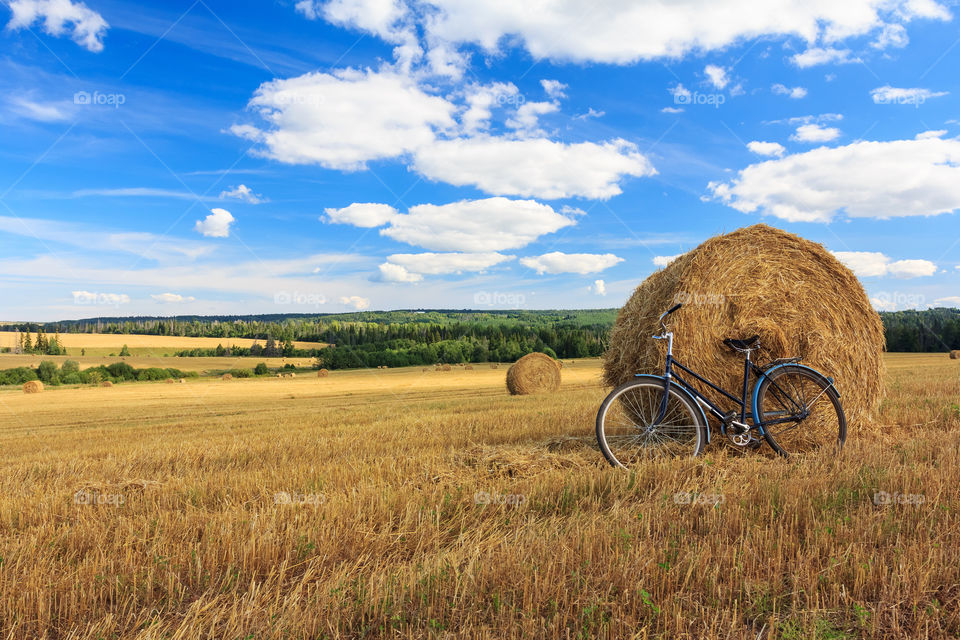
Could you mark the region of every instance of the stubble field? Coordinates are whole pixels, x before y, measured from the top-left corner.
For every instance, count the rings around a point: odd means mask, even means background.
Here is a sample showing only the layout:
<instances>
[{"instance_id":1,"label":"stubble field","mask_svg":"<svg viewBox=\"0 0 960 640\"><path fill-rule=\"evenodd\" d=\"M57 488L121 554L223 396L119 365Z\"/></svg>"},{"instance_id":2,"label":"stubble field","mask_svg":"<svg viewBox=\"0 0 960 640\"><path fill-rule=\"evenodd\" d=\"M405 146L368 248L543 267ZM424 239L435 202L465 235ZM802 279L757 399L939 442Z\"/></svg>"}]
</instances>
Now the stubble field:
<instances>
[{"instance_id":1,"label":"stubble field","mask_svg":"<svg viewBox=\"0 0 960 640\"><path fill-rule=\"evenodd\" d=\"M832 461L780 460L765 450L743 455L715 441L704 457L651 464L631 474L609 469L593 443L593 418L605 391L599 384L599 362L583 360L565 368L559 394L510 398L502 387L505 367L441 372L412 369L334 372L327 378L191 380L186 384L136 383L104 388L56 389L32 396L0 391L0 633L9 638L277 638L398 637L940 638L960 635L960 491L960 363L941 355L889 355L888 396L875 423L853 425L844 453Z\"/></svg>"}]
</instances>

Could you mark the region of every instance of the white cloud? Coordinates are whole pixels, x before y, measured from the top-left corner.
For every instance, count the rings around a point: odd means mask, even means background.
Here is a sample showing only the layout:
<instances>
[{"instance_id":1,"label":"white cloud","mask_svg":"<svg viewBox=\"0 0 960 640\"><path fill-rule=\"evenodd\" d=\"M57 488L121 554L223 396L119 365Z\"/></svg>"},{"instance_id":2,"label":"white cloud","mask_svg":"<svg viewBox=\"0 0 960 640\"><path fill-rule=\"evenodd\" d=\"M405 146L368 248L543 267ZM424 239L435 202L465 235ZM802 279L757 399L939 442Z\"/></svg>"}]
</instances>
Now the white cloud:
<instances>
[{"instance_id":1,"label":"white cloud","mask_svg":"<svg viewBox=\"0 0 960 640\"><path fill-rule=\"evenodd\" d=\"M235 199L247 202L251 204L259 204L267 201L261 195L253 192L250 188L243 184L234 188L232 187L227 190L222 191L219 195L219 199Z\"/></svg>"},{"instance_id":2,"label":"white cloud","mask_svg":"<svg viewBox=\"0 0 960 640\"><path fill-rule=\"evenodd\" d=\"M248 125L236 125L230 129L234 134L266 145L262 153L276 160L291 164L318 164L331 169L356 170L365 168L367 161L398 157L434 141L436 130L453 129L455 105L443 98L425 93L410 76L388 70L380 72L345 69L330 74L312 73L289 79L278 79L260 85L249 104L267 123L265 130Z\"/></svg>"},{"instance_id":3,"label":"white cloud","mask_svg":"<svg viewBox=\"0 0 960 640\"><path fill-rule=\"evenodd\" d=\"M678 258L684 254L675 254L677 255L663 256L656 256L652 259L653 263L656 267L662 268L667 266Z\"/></svg>"},{"instance_id":4,"label":"white cloud","mask_svg":"<svg viewBox=\"0 0 960 640\"><path fill-rule=\"evenodd\" d=\"M852 53L850 49L822 48L813 47L792 56L791 60L798 68L808 68L814 66L833 63L836 64L843 64L861 62L859 58L852 57Z\"/></svg>"},{"instance_id":5,"label":"white cloud","mask_svg":"<svg viewBox=\"0 0 960 640\"><path fill-rule=\"evenodd\" d=\"M821 41L830 42L877 32L890 23L904 23L916 18L948 20L950 14L941 4L932 0L846 0L842 2L798 2L794 0L771 0L761 3L742 0L720 3L709 0L691 0L684 2L605 2L586 5L574 2L546 2L537 4L535 11L525 4L506 0L467 3L460 0L427 0L411 6L422 6L427 17L423 20L428 39L450 43L474 43L488 52L499 52L505 46L522 45L536 59L546 58L558 62L592 62L629 64L644 60L682 57L688 53L720 50L743 40L763 36L795 36L809 43ZM388 33L395 25L382 29Z\"/></svg>"},{"instance_id":6,"label":"white cloud","mask_svg":"<svg viewBox=\"0 0 960 640\"><path fill-rule=\"evenodd\" d=\"M465 99L468 107L461 117L461 124L465 133L472 134L487 129L492 115L492 108L519 102L519 91L516 86L511 83L496 82L486 85L471 85L465 92Z\"/></svg>"},{"instance_id":7,"label":"white cloud","mask_svg":"<svg viewBox=\"0 0 960 640\"><path fill-rule=\"evenodd\" d=\"M326 208L324 221L332 223L347 224L364 228L370 228L382 226L387 224L399 214L394 207L385 204L373 203L353 203L343 208Z\"/></svg>"},{"instance_id":8,"label":"white cloud","mask_svg":"<svg viewBox=\"0 0 960 640\"><path fill-rule=\"evenodd\" d=\"M938 298L934 300L934 305L945 306L950 306L956 308L960 308L960 296L948 296L946 297Z\"/></svg>"},{"instance_id":9,"label":"white cloud","mask_svg":"<svg viewBox=\"0 0 960 640\"><path fill-rule=\"evenodd\" d=\"M776 142L752 141L747 144L747 148L752 152L759 155L780 157L784 154L786 150L784 146Z\"/></svg>"},{"instance_id":10,"label":"white cloud","mask_svg":"<svg viewBox=\"0 0 960 640\"><path fill-rule=\"evenodd\" d=\"M535 270L539 274L550 274L571 273L584 274L595 273L611 267L624 260L613 254L567 254L560 252L551 252L540 256L520 258L520 264Z\"/></svg>"},{"instance_id":11,"label":"white cloud","mask_svg":"<svg viewBox=\"0 0 960 640\"><path fill-rule=\"evenodd\" d=\"M404 267L400 265L389 263L379 264L379 279L385 282L404 283L411 283L418 282L423 280L423 276L419 274L410 272Z\"/></svg>"},{"instance_id":12,"label":"white cloud","mask_svg":"<svg viewBox=\"0 0 960 640\"><path fill-rule=\"evenodd\" d=\"M801 99L807 96L807 89L799 86L791 88L779 83L772 85L771 89L774 94L781 95L786 95L793 99Z\"/></svg>"},{"instance_id":13,"label":"white cloud","mask_svg":"<svg viewBox=\"0 0 960 640\"><path fill-rule=\"evenodd\" d=\"M193 297L186 297L179 294L169 293L163 293L161 294L151 294L151 298L160 303L175 303L190 302L196 299Z\"/></svg>"},{"instance_id":14,"label":"white cloud","mask_svg":"<svg viewBox=\"0 0 960 640\"><path fill-rule=\"evenodd\" d=\"M587 112L574 116L573 119L578 120L587 120L591 118L600 118L605 115L605 111L599 110L601 111L596 110L591 107L589 107Z\"/></svg>"},{"instance_id":15,"label":"white cloud","mask_svg":"<svg viewBox=\"0 0 960 640\"><path fill-rule=\"evenodd\" d=\"M798 127L795 133L789 138L794 141L811 143L824 142L828 142L836 139L841 135L841 131L833 127L823 127L818 124L806 124Z\"/></svg>"},{"instance_id":16,"label":"white cloud","mask_svg":"<svg viewBox=\"0 0 960 640\"><path fill-rule=\"evenodd\" d=\"M948 95L949 92L934 92L928 89L922 88L896 88L889 85L873 89L870 93L874 103L879 104L898 104L919 106L929 99Z\"/></svg>"},{"instance_id":17,"label":"white cloud","mask_svg":"<svg viewBox=\"0 0 960 640\"><path fill-rule=\"evenodd\" d=\"M605 281L601 279L597 279L599 280L595 280L593 286L591 287L591 291L596 294L604 297L607 293Z\"/></svg>"},{"instance_id":18,"label":"white cloud","mask_svg":"<svg viewBox=\"0 0 960 640\"><path fill-rule=\"evenodd\" d=\"M517 108L515 115L505 122L506 126L516 130L517 134L523 137L543 136L544 132L538 128L540 114L541 115L555 112L559 110L559 105L555 102L525 102Z\"/></svg>"},{"instance_id":19,"label":"white cloud","mask_svg":"<svg viewBox=\"0 0 960 640\"><path fill-rule=\"evenodd\" d=\"M514 257L493 252L489 253L431 253L409 254L394 254L387 257L387 264L401 267L408 274L436 275L483 271L498 264L512 260Z\"/></svg>"},{"instance_id":20,"label":"white cloud","mask_svg":"<svg viewBox=\"0 0 960 640\"><path fill-rule=\"evenodd\" d=\"M198 220L195 225L195 230L208 237L219 237L224 238L229 236L230 230L230 225L236 220L227 210L220 208L213 208L208 216L203 220Z\"/></svg>"},{"instance_id":21,"label":"white cloud","mask_svg":"<svg viewBox=\"0 0 960 640\"><path fill-rule=\"evenodd\" d=\"M916 135L915 138L917 140L921 140L935 138L940 138L945 135L948 131L945 129L941 130L931 130L922 132Z\"/></svg>"},{"instance_id":22,"label":"white cloud","mask_svg":"<svg viewBox=\"0 0 960 640\"><path fill-rule=\"evenodd\" d=\"M956 139L926 138L918 140L899 140L883 142L864 141L833 148L825 147L752 165L740 171L736 178L727 183L712 182L708 186L714 197L747 214L757 211L791 221L828 222L842 212L853 218L885 218L905 216L929 216L950 212L960 208L960 142Z\"/></svg>"},{"instance_id":23,"label":"white cloud","mask_svg":"<svg viewBox=\"0 0 960 640\"><path fill-rule=\"evenodd\" d=\"M675 103L682 104L689 104L692 97L692 93L682 83L678 83L676 86L668 88L667 91L673 96Z\"/></svg>"},{"instance_id":24,"label":"white cloud","mask_svg":"<svg viewBox=\"0 0 960 640\"><path fill-rule=\"evenodd\" d=\"M109 26L100 14L90 9L82 2L74 2L70 0L11 0L8 6L12 13L11 21L6 25L8 30L17 30L31 27L35 22L42 21L45 33L58 37L68 33L74 42L92 52L99 52L103 50L103 39Z\"/></svg>"},{"instance_id":25,"label":"white cloud","mask_svg":"<svg viewBox=\"0 0 960 640\"><path fill-rule=\"evenodd\" d=\"M359 296L353 295L351 296L344 296L340 298L340 303L351 306L358 310L363 310L369 308L370 304L370 299Z\"/></svg>"},{"instance_id":26,"label":"white cloud","mask_svg":"<svg viewBox=\"0 0 960 640\"><path fill-rule=\"evenodd\" d=\"M381 234L398 241L432 250L477 253L492 252L523 247L544 235L574 224L574 220L559 214L551 206L531 200L512 200L500 197L478 200L466 200L443 205L423 204L411 207L408 213L394 217Z\"/></svg>"},{"instance_id":27,"label":"white cloud","mask_svg":"<svg viewBox=\"0 0 960 640\"><path fill-rule=\"evenodd\" d=\"M711 64L705 66L704 72L712 86L720 91L726 87L730 80L727 73L727 70L722 67Z\"/></svg>"},{"instance_id":28,"label":"white cloud","mask_svg":"<svg viewBox=\"0 0 960 640\"><path fill-rule=\"evenodd\" d=\"M905 47L909 42L905 27L900 24L887 24L882 29L875 40L871 44L872 47L882 50L890 47L899 48Z\"/></svg>"},{"instance_id":29,"label":"white cloud","mask_svg":"<svg viewBox=\"0 0 960 640\"><path fill-rule=\"evenodd\" d=\"M512 140L496 137L476 137L441 141L417 151L414 160L414 168L426 177L459 186L472 185L490 194L526 196L554 199L578 196L596 199L607 199L622 192L618 182L625 176L650 176L657 172L634 144L619 139L599 144L590 142L566 144L545 139Z\"/></svg>"},{"instance_id":30,"label":"white cloud","mask_svg":"<svg viewBox=\"0 0 960 640\"><path fill-rule=\"evenodd\" d=\"M685 110L679 107L665 107L660 110L663 113L676 114L683 113Z\"/></svg>"},{"instance_id":31,"label":"white cloud","mask_svg":"<svg viewBox=\"0 0 960 640\"><path fill-rule=\"evenodd\" d=\"M60 106L55 103L41 103L21 97L14 97L10 99L11 110L18 115L33 120L44 122L55 122L67 120L69 117Z\"/></svg>"},{"instance_id":32,"label":"white cloud","mask_svg":"<svg viewBox=\"0 0 960 640\"><path fill-rule=\"evenodd\" d=\"M540 83L547 95L554 100L558 100L566 97L565 91L569 86L557 80L541 79Z\"/></svg>"},{"instance_id":33,"label":"white cloud","mask_svg":"<svg viewBox=\"0 0 960 640\"><path fill-rule=\"evenodd\" d=\"M117 306L130 303L130 296L125 294L89 292L89 291L78 290L71 292L75 304L82 305L98 305Z\"/></svg>"},{"instance_id":34,"label":"white cloud","mask_svg":"<svg viewBox=\"0 0 960 640\"><path fill-rule=\"evenodd\" d=\"M903 279L932 276L938 269L934 263L926 260L903 260L893 261L883 253L875 252L858 252L840 251L832 253L859 277L879 277L888 276Z\"/></svg>"}]
</instances>

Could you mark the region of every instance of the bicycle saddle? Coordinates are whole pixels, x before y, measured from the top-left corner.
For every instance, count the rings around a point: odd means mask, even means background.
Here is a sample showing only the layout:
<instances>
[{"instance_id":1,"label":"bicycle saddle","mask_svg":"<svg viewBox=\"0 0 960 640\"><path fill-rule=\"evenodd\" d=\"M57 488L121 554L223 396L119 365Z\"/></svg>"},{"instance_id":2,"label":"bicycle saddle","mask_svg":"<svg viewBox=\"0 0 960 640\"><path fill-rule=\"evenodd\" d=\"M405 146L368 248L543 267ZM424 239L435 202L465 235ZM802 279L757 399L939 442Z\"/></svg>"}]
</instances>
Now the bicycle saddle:
<instances>
[{"instance_id":1,"label":"bicycle saddle","mask_svg":"<svg viewBox=\"0 0 960 640\"><path fill-rule=\"evenodd\" d=\"M740 339L728 338L723 340L724 344L736 350L747 350L753 347L759 339L759 335L755 335L746 339Z\"/></svg>"}]
</instances>

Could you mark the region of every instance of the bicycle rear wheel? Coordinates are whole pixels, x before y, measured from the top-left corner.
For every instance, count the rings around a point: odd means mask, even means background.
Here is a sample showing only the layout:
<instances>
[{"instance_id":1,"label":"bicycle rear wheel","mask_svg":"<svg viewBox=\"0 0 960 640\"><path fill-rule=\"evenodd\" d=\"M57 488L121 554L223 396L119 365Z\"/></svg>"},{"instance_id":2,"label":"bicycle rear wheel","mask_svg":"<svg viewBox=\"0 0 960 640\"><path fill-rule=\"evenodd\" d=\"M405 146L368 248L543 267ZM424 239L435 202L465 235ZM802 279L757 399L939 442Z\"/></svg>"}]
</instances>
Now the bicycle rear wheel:
<instances>
[{"instance_id":1,"label":"bicycle rear wheel","mask_svg":"<svg viewBox=\"0 0 960 640\"><path fill-rule=\"evenodd\" d=\"M818 455L835 455L843 446L846 436L846 421L838 392L831 382L815 371L799 366L787 366L776 370L764 378L758 391L757 409L758 413L757 420L763 424L765 439L775 451L784 456L791 454Z\"/></svg>"},{"instance_id":2,"label":"bicycle rear wheel","mask_svg":"<svg viewBox=\"0 0 960 640\"><path fill-rule=\"evenodd\" d=\"M603 402L597 416L596 431L601 450L611 466L627 468L654 458L700 455L706 441L706 425L699 410L684 393L671 389L663 420L656 422L664 395L664 383L653 379L641 379L626 383L614 389Z\"/></svg>"}]
</instances>

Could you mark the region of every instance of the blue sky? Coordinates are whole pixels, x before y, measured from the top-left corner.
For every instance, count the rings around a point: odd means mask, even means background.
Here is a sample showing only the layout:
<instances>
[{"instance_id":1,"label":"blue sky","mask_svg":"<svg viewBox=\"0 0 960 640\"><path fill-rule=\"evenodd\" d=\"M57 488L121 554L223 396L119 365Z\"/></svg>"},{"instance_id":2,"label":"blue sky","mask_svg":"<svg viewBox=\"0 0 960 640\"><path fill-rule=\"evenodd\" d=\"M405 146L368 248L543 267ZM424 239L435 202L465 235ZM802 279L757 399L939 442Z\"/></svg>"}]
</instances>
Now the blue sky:
<instances>
[{"instance_id":1,"label":"blue sky","mask_svg":"<svg viewBox=\"0 0 960 640\"><path fill-rule=\"evenodd\" d=\"M596 3L465 3L454 0L300 0L227 3L210 0L129 3L116 0L0 0L0 246L1 320L50 320L107 315L302 313L401 308L580 308L617 306L658 266L718 233L763 221L824 244L855 270L879 310L960 305L960 91L955 70L960 62L958 7L933 0L854 0L821 4L791 0L660 3L612 0Z\"/></svg>"}]
</instances>

